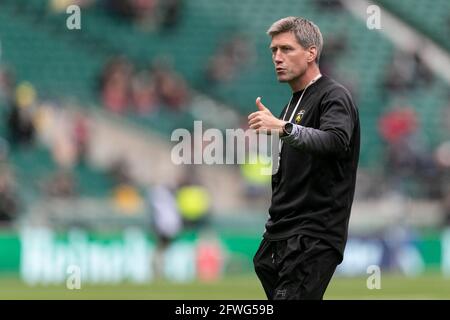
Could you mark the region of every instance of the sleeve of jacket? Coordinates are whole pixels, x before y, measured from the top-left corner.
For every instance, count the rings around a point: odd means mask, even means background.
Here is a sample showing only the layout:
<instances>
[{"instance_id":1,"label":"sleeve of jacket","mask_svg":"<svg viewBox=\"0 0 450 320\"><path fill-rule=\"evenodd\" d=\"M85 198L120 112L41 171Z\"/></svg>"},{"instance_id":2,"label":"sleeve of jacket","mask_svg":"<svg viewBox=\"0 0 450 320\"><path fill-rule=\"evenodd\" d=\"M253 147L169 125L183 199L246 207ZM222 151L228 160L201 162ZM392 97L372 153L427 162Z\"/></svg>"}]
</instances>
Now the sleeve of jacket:
<instances>
[{"instance_id":1,"label":"sleeve of jacket","mask_svg":"<svg viewBox=\"0 0 450 320\"><path fill-rule=\"evenodd\" d=\"M288 135L281 138L284 142L296 148L309 152L322 155L344 155L349 149L353 130L355 123L355 108L353 104L349 93L343 87L336 87L323 97L320 107L321 108L320 125L319 129L294 124L292 132Z\"/></svg>"}]
</instances>

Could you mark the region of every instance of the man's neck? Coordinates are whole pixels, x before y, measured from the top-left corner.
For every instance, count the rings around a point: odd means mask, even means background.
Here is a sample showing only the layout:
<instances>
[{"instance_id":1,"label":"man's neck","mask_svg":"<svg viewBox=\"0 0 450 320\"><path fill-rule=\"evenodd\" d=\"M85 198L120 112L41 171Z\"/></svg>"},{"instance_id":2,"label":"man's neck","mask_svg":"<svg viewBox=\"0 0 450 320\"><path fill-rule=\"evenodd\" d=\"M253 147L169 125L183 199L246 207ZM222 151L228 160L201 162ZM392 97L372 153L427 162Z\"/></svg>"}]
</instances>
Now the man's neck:
<instances>
[{"instance_id":1,"label":"man's neck","mask_svg":"<svg viewBox=\"0 0 450 320\"><path fill-rule=\"evenodd\" d=\"M320 71L319 67L315 64L314 65L309 67L301 78L295 79L293 82L289 83L293 92L297 92L302 90L311 83L311 81L317 77L320 73Z\"/></svg>"}]
</instances>

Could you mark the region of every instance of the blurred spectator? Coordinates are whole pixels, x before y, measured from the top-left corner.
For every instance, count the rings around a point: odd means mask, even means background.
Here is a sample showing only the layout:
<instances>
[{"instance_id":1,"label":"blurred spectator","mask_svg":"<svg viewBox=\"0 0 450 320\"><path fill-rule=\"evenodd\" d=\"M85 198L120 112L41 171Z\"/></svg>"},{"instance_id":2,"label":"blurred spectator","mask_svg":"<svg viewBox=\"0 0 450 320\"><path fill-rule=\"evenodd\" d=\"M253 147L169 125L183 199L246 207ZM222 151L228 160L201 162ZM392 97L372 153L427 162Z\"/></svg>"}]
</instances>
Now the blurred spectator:
<instances>
[{"instance_id":1,"label":"blurred spectator","mask_svg":"<svg viewBox=\"0 0 450 320\"><path fill-rule=\"evenodd\" d=\"M447 190L444 192L444 196L442 200L443 218L443 225L447 227L450 227L450 190Z\"/></svg>"},{"instance_id":2,"label":"blurred spectator","mask_svg":"<svg viewBox=\"0 0 450 320\"><path fill-rule=\"evenodd\" d=\"M109 173L114 183L113 192L113 202L115 206L121 213L128 214L132 215L137 213L144 208L144 202L137 185L130 175L129 170L128 163L124 159L120 159L114 162L109 171Z\"/></svg>"},{"instance_id":3,"label":"blurred spectator","mask_svg":"<svg viewBox=\"0 0 450 320\"><path fill-rule=\"evenodd\" d=\"M166 186L162 185L158 185L149 190L148 196L151 209L152 224L155 232L161 244L164 246L172 241L174 237L176 237L182 228L182 220L179 214L173 190Z\"/></svg>"},{"instance_id":4,"label":"blurred spectator","mask_svg":"<svg viewBox=\"0 0 450 320\"><path fill-rule=\"evenodd\" d=\"M71 198L76 196L77 194L76 182L72 173L68 170L58 169L45 181L43 187L45 194L51 197L62 198Z\"/></svg>"},{"instance_id":5,"label":"blurred spectator","mask_svg":"<svg viewBox=\"0 0 450 320\"><path fill-rule=\"evenodd\" d=\"M252 49L248 38L241 34L234 34L220 45L206 66L206 79L215 83L219 83L228 82L234 79L242 69L250 63L253 56Z\"/></svg>"},{"instance_id":6,"label":"blurred spectator","mask_svg":"<svg viewBox=\"0 0 450 320\"><path fill-rule=\"evenodd\" d=\"M202 233L197 242L196 262L197 276L199 280L204 281L217 281L220 277L222 275L225 257L224 251L220 242L217 235L210 233Z\"/></svg>"},{"instance_id":7,"label":"blurred spectator","mask_svg":"<svg viewBox=\"0 0 450 320\"><path fill-rule=\"evenodd\" d=\"M156 61L153 63L152 70L156 85L156 89L159 96L159 100L162 105L166 106L173 111L179 111L186 108L190 102L190 94L188 86L184 78L166 63L161 61Z\"/></svg>"},{"instance_id":8,"label":"blurred spectator","mask_svg":"<svg viewBox=\"0 0 450 320\"><path fill-rule=\"evenodd\" d=\"M8 142L1 137L0 138L0 164L3 164L8 162L9 152L9 146Z\"/></svg>"},{"instance_id":9,"label":"blurred spectator","mask_svg":"<svg viewBox=\"0 0 450 320\"><path fill-rule=\"evenodd\" d=\"M439 144L434 153L435 158L441 172L441 180L442 196L441 203L444 215L444 219L443 224L448 227L450 226L450 141L448 140ZM450 92L447 96L447 105L443 109L443 113L441 117L444 131L448 134L450 131Z\"/></svg>"},{"instance_id":10,"label":"blurred spectator","mask_svg":"<svg viewBox=\"0 0 450 320\"><path fill-rule=\"evenodd\" d=\"M19 202L18 197L15 191L15 179L12 171L8 163L8 145L6 141L0 138L0 225L7 225L11 223L16 217L18 213L19 207Z\"/></svg>"},{"instance_id":11,"label":"blurred spectator","mask_svg":"<svg viewBox=\"0 0 450 320\"><path fill-rule=\"evenodd\" d=\"M230 58L223 54L219 54L212 57L207 67L206 76L207 80L213 83L219 83L228 82L233 79L235 70Z\"/></svg>"},{"instance_id":12,"label":"blurred spectator","mask_svg":"<svg viewBox=\"0 0 450 320\"><path fill-rule=\"evenodd\" d=\"M15 81L14 75L11 70L0 65L0 102L4 101L8 103L10 103L12 99L14 89Z\"/></svg>"},{"instance_id":13,"label":"blurred spectator","mask_svg":"<svg viewBox=\"0 0 450 320\"><path fill-rule=\"evenodd\" d=\"M418 51L413 54L414 63L415 61L414 68L414 78L415 82L413 82L415 86L422 85L428 87L431 85L434 80L434 76L433 73L423 61Z\"/></svg>"},{"instance_id":14,"label":"blurred spectator","mask_svg":"<svg viewBox=\"0 0 450 320\"><path fill-rule=\"evenodd\" d=\"M74 117L73 130L73 137L76 153L77 163L83 163L87 154L90 137L90 127L89 120L88 116L81 112L77 112Z\"/></svg>"},{"instance_id":15,"label":"blurred spectator","mask_svg":"<svg viewBox=\"0 0 450 320\"><path fill-rule=\"evenodd\" d=\"M78 164L83 162L89 147L91 123L88 113L82 109L77 109L71 110L67 108L63 108L53 101L46 101L40 103L37 107L34 119L37 134L40 142L51 150L53 159L58 166L70 169Z\"/></svg>"},{"instance_id":16,"label":"blurred spectator","mask_svg":"<svg viewBox=\"0 0 450 320\"><path fill-rule=\"evenodd\" d=\"M109 11L115 15L129 20L145 31L153 31L159 29L168 30L176 27L180 19L182 11L182 0L115 0L106 0L106 6Z\"/></svg>"},{"instance_id":17,"label":"blurred spectator","mask_svg":"<svg viewBox=\"0 0 450 320\"><path fill-rule=\"evenodd\" d=\"M16 218L18 211L18 200L16 195L13 189L11 178L8 172L5 172L5 168L0 168L0 223L1 225L12 222Z\"/></svg>"},{"instance_id":18,"label":"blurred spectator","mask_svg":"<svg viewBox=\"0 0 450 320\"><path fill-rule=\"evenodd\" d=\"M162 185L154 187L148 191L148 197L150 208L152 228L156 237L156 249L154 257L154 268L156 277L159 278L163 275L164 265L164 254L171 243L182 230L183 222L179 213L175 196L173 191L169 187Z\"/></svg>"},{"instance_id":19,"label":"blurred spectator","mask_svg":"<svg viewBox=\"0 0 450 320\"><path fill-rule=\"evenodd\" d=\"M139 71L133 75L131 83L131 103L135 109L138 114L143 115L153 112L159 103L158 99L158 95L156 89L156 85L154 80L149 71Z\"/></svg>"},{"instance_id":20,"label":"blurred spectator","mask_svg":"<svg viewBox=\"0 0 450 320\"><path fill-rule=\"evenodd\" d=\"M131 182L127 183L123 183L116 186L113 191L113 200L114 204L119 211L125 214L129 214L130 215L138 213L139 211L143 209L143 200L138 189L136 185Z\"/></svg>"},{"instance_id":21,"label":"blurred spectator","mask_svg":"<svg viewBox=\"0 0 450 320\"><path fill-rule=\"evenodd\" d=\"M165 0L162 2L161 11L161 26L166 30L175 28L176 27L181 17L182 9L182 1L180 0Z\"/></svg>"},{"instance_id":22,"label":"blurred spectator","mask_svg":"<svg viewBox=\"0 0 450 320\"><path fill-rule=\"evenodd\" d=\"M382 138L387 142L386 151L386 175L391 184L394 189L404 195L408 195L408 187L416 181L421 188L422 195L430 197L435 197L439 196L439 188L436 188L436 180L438 177L436 167L432 157L426 147L421 140L418 133L419 125L417 115L413 109L409 107L397 107L381 116L379 123L379 128ZM415 196L421 196L416 194Z\"/></svg>"},{"instance_id":23,"label":"blurred spectator","mask_svg":"<svg viewBox=\"0 0 450 320\"><path fill-rule=\"evenodd\" d=\"M415 175L417 157L415 147L416 132L418 125L416 114L410 107L404 108L397 108L385 114L380 118L379 125L379 130L383 139L387 142L386 151L386 174L394 181L391 181L397 191L402 190L403 186L398 185L403 183L403 179Z\"/></svg>"},{"instance_id":24,"label":"blurred spectator","mask_svg":"<svg viewBox=\"0 0 450 320\"><path fill-rule=\"evenodd\" d=\"M116 57L109 61L106 65L102 73L100 81L101 93L101 97L104 107L113 112L117 113L121 113L125 112L130 103L129 96L129 89L133 67L131 63L125 57Z\"/></svg>"},{"instance_id":25,"label":"blurred spectator","mask_svg":"<svg viewBox=\"0 0 450 320\"><path fill-rule=\"evenodd\" d=\"M32 85L28 83L22 83L15 89L15 100L8 116L8 122L9 140L12 146L29 145L34 142L35 134L35 129L33 119L32 108L34 105L36 97L36 93Z\"/></svg>"},{"instance_id":26,"label":"blurred spectator","mask_svg":"<svg viewBox=\"0 0 450 320\"><path fill-rule=\"evenodd\" d=\"M126 184L128 183L132 180L129 171L127 162L123 159L119 159L115 161L114 161L109 170L109 175L114 183L117 185L122 184Z\"/></svg>"},{"instance_id":27,"label":"blurred spectator","mask_svg":"<svg viewBox=\"0 0 450 320\"><path fill-rule=\"evenodd\" d=\"M250 154L250 158L248 162L240 165L240 172L244 182L245 188L245 196L250 200L263 200L267 199L268 193L270 190L271 177L270 173L271 166L266 164L271 160L269 158L265 158L264 161L261 161L261 156L254 154Z\"/></svg>"},{"instance_id":28,"label":"blurred spectator","mask_svg":"<svg viewBox=\"0 0 450 320\"><path fill-rule=\"evenodd\" d=\"M183 221L185 227L192 227L196 228L205 226L207 223L212 210L210 194L206 187L202 185L195 170L190 169L185 171L184 175L181 178L176 191L176 196L177 206Z\"/></svg>"},{"instance_id":29,"label":"blurred spectator","mask_svg":"<svg viewBox=\"0 0 450 320\"><path fill-rule=\"evenodd\" d=\"M147 70L145 69L134 71L134 67L129 61L124 58L119 57L111 60L105 67L101 77L101 96L103 104L108 110L118 113L124 113L128 107L132 107L137 114L144 115L148 114L152 112L161 105L166 107L173 111L178 111L186 108L189 104L191 99L188 85L182 76L175 71L165 60L159 59L153 61L151 67Z\"/></svg>"},{"instance_id":30,"label":"blurred spectator","mask_svg":"<svg viewBox=\"0 0 450 320\"><path fill-rule=\"evenodd\" d=\"M441 202L444 215L444 223L446 226L450 226L450 141L445 141L439 145L435 151L435 158L441 172L442 193L443 193Z\"/></svg>"},{"instance_id":31,"label":"blurred spectator","mask_svg":"<svg viewBox=\"0 0 450 320\"><path fill-rule=\"evenodd\" d=\"M392 144L396 144L400 143L405 140L416 132L418 128L418 121L417 116L415 112L412 108L408 107L394 107L394 109L384 114L381 118L379 124L379 128L382 136L388 143Z\"/></svg>"},{"instance_id":32,"label":"blurred spectator","mask_svg":"<svg viewBox=\"0 0 450 320\"><path fill-rule=\"evenodd\" d=\"M57 132L58 134L54 139L51 151L52 151L52 156L54 161L58 167L69 171L73 169L77 163L77 151L75 142L69 134L70 132L65 131L61 130L62 131ZM67 122L67 125L71 124Z\"/></svg>"},{"instance_id":33,"label":"blurred spectator","mask_svg":"<svg viewBox=\"0 0 450 320\"><path fill-rule=\"evenodd\" d=\"M392 63L388 67L387 75L384 81L384 87L392 92L402 91L414 89L419 86L423 86L428 87L434 79L431 70L425 65L420 56L419 52L409 53L401 51L397 51L394 56Z\"/></svg>"},{"instance_id":34,"label":"blurred spectator","mask_svg":"<svg viewBox=\"0 0 450 320\"><path fill-rule=\"evenodd\" d=\"M108 9L113 13L121 17L129 19L137 24L142 27L144 27L147 29L152 29L156 27L158 23L158 10L159 0L110 0L106 3Z\"/></svg>"},{"instance_id":35,"label":"blurred spectator","mask_svg":"<svg viewBox=\"0 0 450 320\"><path fill-rule=\"evenodd\" d=\"M27 145L31 145L34 141L35 131L31 116L28 110L24 109L14 106L11 111L8 117L9 140L13 146Z\"/></svg>"},{"instance_id":36,"label":"blurred spectator","mask_svg":"<svg viewBox=\"0 0 450 320\"><path fill-rule=\"evenodd\" d=\"M443 107L442 110L442 114L440 115L439 116L442 122L443 129L448 133L450 133L450 92L448 92L447 95L446 99L446 103Z\"/></svg>"}]
</instances>

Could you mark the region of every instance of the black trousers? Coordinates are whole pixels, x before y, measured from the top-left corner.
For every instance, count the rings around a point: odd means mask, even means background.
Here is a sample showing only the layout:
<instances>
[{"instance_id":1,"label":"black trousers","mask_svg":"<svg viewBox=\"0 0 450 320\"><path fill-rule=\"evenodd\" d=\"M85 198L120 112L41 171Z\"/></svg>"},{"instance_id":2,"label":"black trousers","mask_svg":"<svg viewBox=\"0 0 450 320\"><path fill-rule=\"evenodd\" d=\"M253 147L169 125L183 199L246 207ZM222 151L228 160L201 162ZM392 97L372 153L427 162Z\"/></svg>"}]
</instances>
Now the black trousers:
<instances>
[{"instance_id":1,"label":"black trousers","mask_svg":"<svg viewBox=\"0 0 450 320\"><path fill-rule=\"evenodd\" d=\"M263 239L258 250L255 255L253 261L256 273L262 285L269 300L321 300L338 264L342 261L342 257L337 251L322 240L302 235L297 235L284 240L271 241Z\"/></svg>"}]
</instances>

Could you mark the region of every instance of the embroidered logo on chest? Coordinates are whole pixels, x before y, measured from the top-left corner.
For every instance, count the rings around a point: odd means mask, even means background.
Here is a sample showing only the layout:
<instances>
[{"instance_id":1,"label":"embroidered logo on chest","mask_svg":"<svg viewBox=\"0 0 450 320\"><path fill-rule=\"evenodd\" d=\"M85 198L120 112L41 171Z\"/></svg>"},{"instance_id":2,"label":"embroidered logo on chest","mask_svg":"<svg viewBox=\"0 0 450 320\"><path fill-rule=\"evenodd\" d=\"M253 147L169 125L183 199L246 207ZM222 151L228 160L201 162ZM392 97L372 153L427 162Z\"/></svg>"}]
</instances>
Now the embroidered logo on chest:
<instances>
[{"instance_id":1,"label":"embroidered logo on chest","mask_svg":"<svg viewBox=\"0 0 450 320\"><path fill-rule=\"evenodd\" d=\"M300 123L302 119L305 112L305 110L300 110L295 117L295 123L298 124Z\"/></svg>"}]
</instances>

